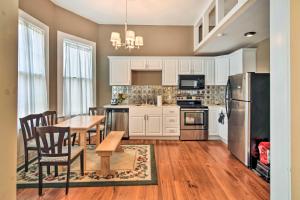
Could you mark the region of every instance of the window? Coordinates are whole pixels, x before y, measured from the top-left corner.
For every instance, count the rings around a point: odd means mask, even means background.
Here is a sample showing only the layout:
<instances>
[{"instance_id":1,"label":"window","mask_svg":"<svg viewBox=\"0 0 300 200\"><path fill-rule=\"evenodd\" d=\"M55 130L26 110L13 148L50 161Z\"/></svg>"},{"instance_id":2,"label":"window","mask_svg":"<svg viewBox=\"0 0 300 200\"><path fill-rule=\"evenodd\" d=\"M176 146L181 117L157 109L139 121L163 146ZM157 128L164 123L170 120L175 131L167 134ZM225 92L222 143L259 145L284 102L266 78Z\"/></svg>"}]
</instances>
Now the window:
<instances>
[{"instance_id":1,"label":"window","mask_svg":"<svg viewBox=\"0 0 300 200\"><path fill-rule=\"evenodd\" d=\"M58 41L59 39L59 44L58 48L61 49L57 52L60 54L58 63L59 67L60 79L58 83L59 90L61 96L57 98L60 105L59 113L64 116L69 116L88 113L88 108L95 105L95 43L91 42L63 33L59 32Z\"/></svg>"},{"instance_id":2,"label":"window","mask_svg":"<svg viewBox=\"0 0 300 200\"><path fill-rule=\"evenodd\" d=\"M22 11L20 11L19 21L18 40L19 41L18 46L18 117L23 117L29 114L35 113L39 113L43 112L48 109L48 89L47 85L48 63L48 27L42 23L27 14Z\"/></svg>"}]
</instances>

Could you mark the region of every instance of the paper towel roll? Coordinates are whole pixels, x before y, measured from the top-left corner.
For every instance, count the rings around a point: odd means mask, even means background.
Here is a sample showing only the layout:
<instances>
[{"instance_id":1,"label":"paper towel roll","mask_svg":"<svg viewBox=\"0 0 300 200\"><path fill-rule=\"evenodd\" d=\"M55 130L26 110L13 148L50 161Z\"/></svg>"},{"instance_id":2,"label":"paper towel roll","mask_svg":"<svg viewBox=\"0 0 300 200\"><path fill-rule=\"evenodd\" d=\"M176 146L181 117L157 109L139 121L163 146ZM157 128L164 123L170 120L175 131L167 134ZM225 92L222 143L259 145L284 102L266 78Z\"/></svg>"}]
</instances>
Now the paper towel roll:
<instances>
[{"instance_id":1,"label":"paper towel roll","mask_svg":"<svg viewBox=\"0 0 300 200\"><path fill-rule=\"evenodd\" d=\"M163 96L159 95L157 97L157 106L162 106L162 97Z\"/></svg>"}]
</instances>

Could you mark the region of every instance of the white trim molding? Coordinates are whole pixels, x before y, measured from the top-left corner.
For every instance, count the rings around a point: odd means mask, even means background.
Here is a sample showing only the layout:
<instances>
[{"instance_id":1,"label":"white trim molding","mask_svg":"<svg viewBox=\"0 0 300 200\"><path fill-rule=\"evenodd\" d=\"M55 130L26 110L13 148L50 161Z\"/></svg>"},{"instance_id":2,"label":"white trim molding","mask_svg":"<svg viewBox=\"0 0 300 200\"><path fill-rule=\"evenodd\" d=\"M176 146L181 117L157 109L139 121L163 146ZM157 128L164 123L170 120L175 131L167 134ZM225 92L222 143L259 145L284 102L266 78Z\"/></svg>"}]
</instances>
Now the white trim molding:
<instances>
[{"instance_id":1,"label":"white trim molding","mask_svg":"<svg viewBox=\"0 0 300 200\"><path fill-rule=\"evenodd\" d=\"M271 200L291 200L291 97L290 86L291 77L290 72L291 68L290 43L290 0L270 0L270 57L271 89Z\"/></svg>"}]
</instances>

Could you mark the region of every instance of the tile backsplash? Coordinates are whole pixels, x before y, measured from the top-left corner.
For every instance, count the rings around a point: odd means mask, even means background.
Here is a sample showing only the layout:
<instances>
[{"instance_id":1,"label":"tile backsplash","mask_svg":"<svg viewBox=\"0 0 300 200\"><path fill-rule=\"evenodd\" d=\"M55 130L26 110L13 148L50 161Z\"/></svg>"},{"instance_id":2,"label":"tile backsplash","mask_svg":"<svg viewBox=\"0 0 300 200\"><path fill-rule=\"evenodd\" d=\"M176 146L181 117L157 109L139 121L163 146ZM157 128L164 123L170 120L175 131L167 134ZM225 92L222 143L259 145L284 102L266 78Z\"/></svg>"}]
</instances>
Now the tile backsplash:
<instances>
[{"instance_id":1,"label":"tile backsplash","mask_svg":"<svg viewBox=\"0 0 300 200\"><path fill-rule=\"evenodd\" d=\"M156 104L156 96L161 95L164 103L169 104L176 104L176 96L187 95L198 96L201 98L204 105L211 105L224 104L225 86L205 86L205 89L201 90L180 90L175 86L170 86L148 85L141 86L139 85L133 85L131 86L112 86L112 98L118 98L118 94L124 94L126 98L123 102L123 104L142 104L146 103L151 104Z\"/></svg>"}]
</instances>

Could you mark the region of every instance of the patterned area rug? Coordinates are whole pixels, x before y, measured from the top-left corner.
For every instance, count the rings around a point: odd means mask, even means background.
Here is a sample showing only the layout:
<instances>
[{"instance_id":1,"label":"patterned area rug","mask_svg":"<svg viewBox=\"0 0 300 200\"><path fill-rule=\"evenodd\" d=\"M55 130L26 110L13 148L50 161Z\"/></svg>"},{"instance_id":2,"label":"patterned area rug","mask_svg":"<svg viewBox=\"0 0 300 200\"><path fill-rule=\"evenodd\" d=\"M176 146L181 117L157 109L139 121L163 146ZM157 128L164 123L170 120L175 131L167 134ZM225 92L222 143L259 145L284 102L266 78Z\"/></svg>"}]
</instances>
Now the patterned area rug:
<instances>
[{"instance_id":1,"label":"patterned area rug","mask_svg":"<svg viewBox=\"0 0 300 200\"><path fill-rule=\"evenodd\" d=\"M105 177L97 175L96 170L100 169L100 157L96 155L94 144L87 147L87 169L83 177L80 174L80 160L79 158L71 164L70 187L84 187L107 186L118 186L141 185L157 185L157 176L155 158L154 149L154 145L121 145L125 152L115 152L111 158L111 169L115 170L115 174ZM17 173L17 188L34 188L38 187L38 166L37 159L29 165L29 169L27 173L23 169L19 169ZM62 167L57 178L54 175L54 167L51 167L51 174L47 175L45 166L43 172L44 177L43 182L43 187L51 187L55 188L60 187L65 187L66 175L66 167Z\"/></svg>"}]
</instances>

